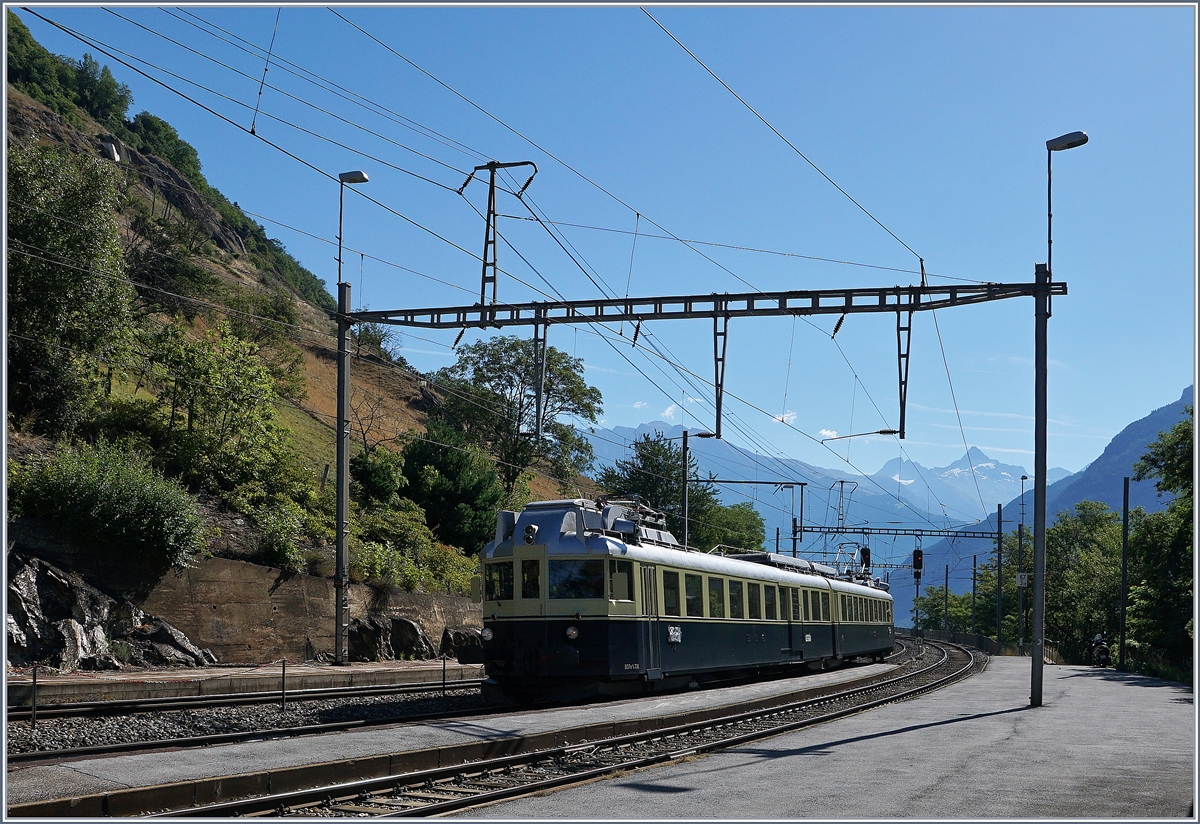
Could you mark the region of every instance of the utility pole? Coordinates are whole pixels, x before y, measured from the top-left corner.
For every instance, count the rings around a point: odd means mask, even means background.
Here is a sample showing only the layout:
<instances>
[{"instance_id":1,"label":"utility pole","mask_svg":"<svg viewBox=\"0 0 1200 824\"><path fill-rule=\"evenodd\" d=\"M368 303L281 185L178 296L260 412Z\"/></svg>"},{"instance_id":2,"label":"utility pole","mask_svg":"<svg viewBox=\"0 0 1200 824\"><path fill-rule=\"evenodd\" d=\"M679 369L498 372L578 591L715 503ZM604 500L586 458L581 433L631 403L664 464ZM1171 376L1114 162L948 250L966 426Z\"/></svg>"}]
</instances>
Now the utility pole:
<instances>
[{"instance_id":1,"label":"utility pole","mask_svg":"<svg viewBox=\"0 0 1200 824\"><path fill-rule=\"evenodd\" d=\"M351 285L347 282L338 282L338 354L337 399L338 433L336 449L336 484L335 582L335 663L346 664L348 657L348 625L349 619L348 584L349 486L349 439L350 435L349 404L350 387L349 340L351 301Z\"/></svg>"},{"instance_id":2,"label":"utility pole","mask_svg":"<svg viewBox=\"0 0 1200 824\"><path fill-rule=\"evenodd\" d=\"M948 581L948 573L949 567L947 563L945 567L944 590L944 601L943 624L943 630L949 631L948 594L949 596Z\"/></svg>"},{"instance_id":3,"label":"utility pole","mask_svg":"<svg viewBox=\"0 0 1200 824\"><path fill-rule=\"evenodd\" d=\"M972 596L971 629L971 633L974 633L976 628L975 619L976 595L976 575L977 555L973 555L972 564Z\"/></svg>"},{"instance_id":4,"label":"utility pole","mask_svg":"<svg viewBox=\"0 0 1200 824\"><path fill-rule=\"evenodd\" d=\"M1002 642L1002 616L1003 610L1002 597L1003 593L1002 588L1002 505L998 504L997 511L997 525L996 540L997 544L996 555L996 576L997 580L996 587L997 602L996 613L996 640L998 649Z\"/></svg>"},{"instance_id":5,"label":"utility pole","mask_svg":"<svg viewBox=\"0 0 1200 824\"><path fill-rule=\"evenodd\" d=\"M1127 570L1128 548L1129 514L1129 491L1130 477L1125 477L1123 481L1122 551L1121 576L1121 611L1118 665L1118 670L1124 671L1126 663L1126 625L1127 603Z\"/></svg>"},{"instance_id":6,"label":"utility pole","mask_svg":"<svg viewBox=\"0 0 1200 824\"><path fill-rule=\"evenodd\" d=\"M1045 603L1046 474L1047 449L1047 323L1050 312L1051 275L1048 265L1036 264L1035 268L1037 287L1035 317L1035 416L1034 537L1033 640L1030 707L1042 707Z\"/></svg>"}]
</instances>

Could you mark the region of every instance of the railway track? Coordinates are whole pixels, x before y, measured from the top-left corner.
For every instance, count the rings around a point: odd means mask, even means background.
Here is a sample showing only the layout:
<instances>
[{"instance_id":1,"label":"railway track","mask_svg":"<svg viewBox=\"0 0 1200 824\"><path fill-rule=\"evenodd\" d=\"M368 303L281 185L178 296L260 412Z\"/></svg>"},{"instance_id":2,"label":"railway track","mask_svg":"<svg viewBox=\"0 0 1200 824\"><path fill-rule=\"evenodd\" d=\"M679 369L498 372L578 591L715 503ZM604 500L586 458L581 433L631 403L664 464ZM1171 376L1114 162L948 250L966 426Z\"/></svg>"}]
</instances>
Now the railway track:
<instances>
[{"instance_id":1,"label":"railway track","mask_svg":"<svg viewBox=\"0 0 1200 824\"><path fill-rule=\"evenodd\" d=\"M423 817L457 811L731 747L853 714L887 703L908 699L957 681L979 669L984 659L954 644L928 642L910 651L913 662L902 674L851 689L764 710L729 712L718 717L650 732L625 735L439 768L163 813L171 817L255 816L310 817Z\"/></svg>"},{"instance_id":2,"label":"railway track","mask_svg":"<svg viewBox=\"0 0 1200 824\"><path fill-rule=\"evenodd\" d=\"M414 723L443 720L459 720L495 714L501 707L488 705L481 707L469 707L436 712L401 712L384 716L287 727L262 727L241 731L149 740L139 740L97 745L13 752L6 754L6 763L11 766L63 762L99 756L191 748L199 748L252 741L315 735L403 723ZM440 683L435 686L427 685L401 691L408 694L441 693ZM447 690L478 687L479 679L468 679L456 687L447 682ZM525 705L534 709L544 705ZM274 701L280 700L276 693ZM345 697L363 697L359 695Z\"/></svg>"},{"instance_id":3,"label":"railway track","mask_svg":"<svg viewBox=\"0 0 1200 824\"><path fill-rule=\"evenodd\" d=\"M39 719L112 715L275 703L287 701L326 700L416 693L479 687L483 678L425 682L414 684L320 688L283 691L279 690L199 696L162 697L142 699L52 703L37 705L36 714ZM32 719L33 707L19 705L7 707L6 714L8 721L26 721Z\"/></svg>"}]
</instances>

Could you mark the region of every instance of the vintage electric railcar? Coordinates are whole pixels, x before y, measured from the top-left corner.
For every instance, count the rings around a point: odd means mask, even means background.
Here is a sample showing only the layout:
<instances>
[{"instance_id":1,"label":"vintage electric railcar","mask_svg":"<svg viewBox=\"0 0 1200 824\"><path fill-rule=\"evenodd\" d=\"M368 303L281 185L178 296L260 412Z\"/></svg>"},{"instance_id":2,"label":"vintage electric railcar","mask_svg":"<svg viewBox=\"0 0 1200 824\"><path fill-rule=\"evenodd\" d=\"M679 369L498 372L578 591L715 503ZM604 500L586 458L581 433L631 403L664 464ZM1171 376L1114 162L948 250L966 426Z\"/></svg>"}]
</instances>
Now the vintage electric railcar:
<instances>
[{"instance_id":1,"label":"vintage electric railcar","mask_svg":"<svg viewBox=\"0 0 1200 824\"><path fill-rule=\"evenodd\" d=\"M665 528L660 514L632 502L597 503L580 499L531 503L520 512L499 512L496 538L481 551L482 575L475 583L475 598L482 602L484 623L482 653L490 687L512 695L553 693L559 695L614 694L676 688L727 677L768 673L802 666L819 668L864 655L880 659L893 648L893 603L885 585L867 575L838 576L832 568L766 552L721 555L682 548Z\"/></svg>"}]
</instances>

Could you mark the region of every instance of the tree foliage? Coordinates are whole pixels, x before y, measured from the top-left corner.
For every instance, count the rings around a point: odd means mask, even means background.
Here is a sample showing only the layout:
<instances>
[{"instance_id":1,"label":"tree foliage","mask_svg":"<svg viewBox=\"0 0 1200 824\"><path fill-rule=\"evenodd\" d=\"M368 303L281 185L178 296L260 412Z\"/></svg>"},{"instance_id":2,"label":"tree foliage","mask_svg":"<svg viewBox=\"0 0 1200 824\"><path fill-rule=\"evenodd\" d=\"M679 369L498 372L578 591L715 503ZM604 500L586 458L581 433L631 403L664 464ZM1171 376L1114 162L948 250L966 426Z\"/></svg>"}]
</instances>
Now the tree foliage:
<instances>
[{"instance_id":1,"label":"tree foliage","mask_svg":"<svg viewBox=\"0 0 1200 824\"><path fill-rule=\"evenodd\" d=\"M193 498L177 483L165 478L140 453L102 441L93 446L64 447L53 459L35 468L10 474L10 496L21 512L48 519L55 527L108 553L129 553L139 559L180 568L189 567L195 555L204 549L204 528Z\"/></svg>"},{"instance_id":2,"label":"tree foliage","mask_svg":"<svg viewBox=\"0 0 1200 824\"><path fill-rule=\"evenodd\" d=\"M511 495L527 469L543 462L552 477L568 488L575 476L589 470L594 456L590 443L560 418L571 416L593 423L601 410L601 392L584 381L582 360L547 346L540 439L535 436L538 427L534 395L537 382L535 342L505 335L488 341L479 341L463 347L455 364L436 373L445 395L434 413L441 421L493 455L506 492Z\"/></svg>"},{"instance_id":3,"label":"tree foliage","mask_svg":"<svg viewBox=\"0 0 1200 824\"><path fill-rule=\"evenodd\" d=\"M1127 666L1136 671L1190 681L1194 648L1193 601L1193 408L1185 409L1187 418L1159 436L1135 467L1135 479L1157 478L1159 493L1175 495L1165 511L1147 514L1140 507L1130 513L1126 642ZM1070 511L1061 512L1046 534L1046 583L1045 638L1055 643L1068 661L1089 662L1091 638L1105 632L1112 644L1120 638L1122 517L1102 503L1082 501ZM1017 638L1017 596L1015 572L1032 572L1032 539L1027 533L1021 566L1017 568L1017 533L1004 536L1002 631L1006 642ZM996 593L995 553L978 570L976 585L975 631L995 637ZM942 587L929 587L917 601L921 627L942 629ZM950 629L970 630L969 597L950 595ZM1030 638L1032 604L1031 591L1025 592L1025 639Z\"/></svg>"},{"instance_id":4,"label":"tree foliage","mask_svg":"<svg viewBox=\"0 0 1200 824\"><path fill-rule=\"evenodd\" d=\"M473 555L488 542L494 531L496 514L504 497L504 491L493 464L478 448L437 420L431 418L425 438L413 438L403 451L403 470L407 482L404 495L424 508L431 529L442 543L462 548Z\"/></svg>"},{"instance_id":5,"label":"tree foliage","mask_svg":"<svg viewBox=\"0 0 1200 824\"><path fill-rule=\"evenodd\" d=\"M118 83L107 66L102 66L88 53L79 61L51 54L35 40L17 15L7 11L8 33L7 51L8 81L18 89L71 121L77 121L76 106L98 122L114 131L124 131L124 118L133 100L131 92L125 84Z\"/></svg>"},{"instance_id":6,"label":"tree foliage","mask_svg":"<svg viewBox=\"0 0 1200 824\"><path fill-rule=\"evenodd\" d=\"M683 536L682 522L683 458L681 446L657 433L644 435L633 444L631 456L601 470L596 477L597 483L609 493L619 497L634 497L665 513L669 530L682 542ZM727 507L720 503L714 485L700 480L695 454L688 454L689 497L688 544L705 549L724 545L750 550L761 550L765 536L763 519L748 501Z\"/></svg>"},{"instance_id":7,"label":"tree foliage","mask_svg":"<svg viewBox=\"0 0 1200 824\"><path fill-rule=\"evenodd\" d=\"M7 316L8 320L8 393L10 413L18 420L31 416L38 431L53 435L71 432L87 417L100 395L97 361L115 363L123 360L128 342L132 293L124 277L116 214L119 203L112 166L100 160L78 156L61 147L29 146L10 145L7 168L8 224Z\"/></svg>"},{"instance_id":8,"label":"tree foliage","mask_svg":"<svg viewBox=\"0 0 1200 824\"><path fill-rule=\"evenodd\" d=\"M1186 418L1159 436L1135 467L1135 477L1139 480L1157 478L1156 486L1160 492L1174 495L1166 510L1141 517L1130 534L1130 576L1129 611L1127 623L1128 652L1138 668L1149 673L1190 680L1194 648L1193 599L1194 489L1193 485L1194 409L1189 405L1185 410Z\"/></svg>"}]
</instances>

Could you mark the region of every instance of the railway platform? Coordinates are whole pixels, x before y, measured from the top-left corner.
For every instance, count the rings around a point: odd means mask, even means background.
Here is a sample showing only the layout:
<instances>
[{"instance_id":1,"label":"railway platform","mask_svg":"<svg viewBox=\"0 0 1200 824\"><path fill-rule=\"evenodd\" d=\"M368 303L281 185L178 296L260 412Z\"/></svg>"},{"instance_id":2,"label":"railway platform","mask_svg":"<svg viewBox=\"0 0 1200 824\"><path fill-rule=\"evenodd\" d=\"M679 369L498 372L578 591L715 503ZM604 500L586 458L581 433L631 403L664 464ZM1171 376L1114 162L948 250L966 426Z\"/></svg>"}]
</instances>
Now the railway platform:
<instances>
[{"instance_id":1,"label":"railway platform","mask_svg":"<svg viewBox=\"0 0 1200 824\"><path fill-rule=\"evenodd\" d=\"M1044 707L1028 708L1029 658L992 658L984 672L932 694L690 761L472 811L467 816L532 819L600 817L617 818L1018 818L1173 817L1186 815L1195 790L1196 722L1190 686L1088 667L1049 666L1045 670ZM78 760L67 764L16 766L6 773L6 809L10 817L37 816L74 817L132 814L161 792L162 808L178 804L181 793L191 793L197 804L369 777L372 772L412 769L418 755L427 766L431 753L445 765L504 752L514 741L548 747L563 741L563 730L582 731L587 740L708 708L830 687L891 669L891 665L874 664L732 687L459 720L423 722L292 739L257 741L209 748Z\"/></svg>"},{"instance_id":2,"label":"railway platform","mask_svg":"<svg viewBox=\"0 0 1200 824\"><path fill-rule=\"evenodd\" d=\"M1064 665L1044 667L1042 708L1029 708L1031 659L993 656L984 672L924 696L706 756L535 797L522 798L462 813L463 817L520 820L571 818L584 810L603 810L611 818L665 819L836 820L1027 820L1196 819L1191 809L1196 790L1196 717L1191 686L1107 669Z\"/></svg>"},{"instance_id":3,"label":"railway platform","mask_svg":"<svg viewBox=\"0 0 1200 824\"><path fill-rule=\"evenodd\" d=\"M68 673L60 674L43 669L39 670L37 681L38 706L57 703L211 696L277 691L283 686L284 668L280 661L267 664L238 667L173 668ZM286 687L288 691L312 689L430 683L441 683L444 669L447 681L483 677L483 665L463 665L454 660L433 659L425 661L395 661L348 664L344 665L286 662ZM32 671L6 673L7 707L29 707L33 692Z\"/></svg>"},{"instance_id":4,"label":"railway platform","mask_svg":"<svg viewBox=\"0 0 1200 824\"><path fill-rule=\"evenodd\" d=\"M562 740L562 731L583 729L587 738L601 738L619 729L632 731L665 719L748 701L779 703L782 696L828 689L896 670L892 664L872 664L723 688L649 696L620 702L604 702L540 710L512 711L471 719L412 723L297 738L252 741L193 750L108 756L49 765L14 765L8 768L5 784L8 817L22 817L21 806L40 802L31 815L63 817L89 817L115 813L126 799L146 810L147 794L161 793L163 809L176 804L181 791L194 793L199 804L267 791L277 792L372 776L382 768L434 762L459 763L466 757L483 757L485 753L499 754L520 744L550 747ZM323 763L337 760L336 767Z\"/></svg>"}]
</instances>

